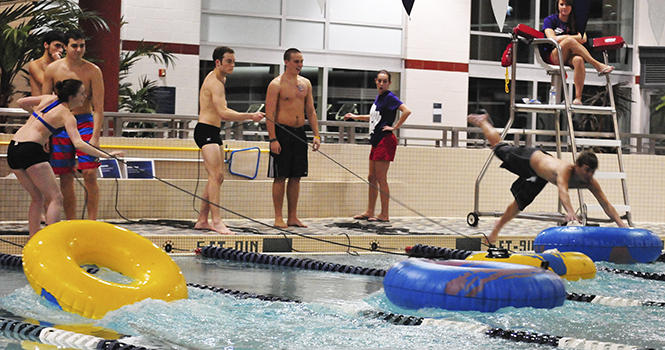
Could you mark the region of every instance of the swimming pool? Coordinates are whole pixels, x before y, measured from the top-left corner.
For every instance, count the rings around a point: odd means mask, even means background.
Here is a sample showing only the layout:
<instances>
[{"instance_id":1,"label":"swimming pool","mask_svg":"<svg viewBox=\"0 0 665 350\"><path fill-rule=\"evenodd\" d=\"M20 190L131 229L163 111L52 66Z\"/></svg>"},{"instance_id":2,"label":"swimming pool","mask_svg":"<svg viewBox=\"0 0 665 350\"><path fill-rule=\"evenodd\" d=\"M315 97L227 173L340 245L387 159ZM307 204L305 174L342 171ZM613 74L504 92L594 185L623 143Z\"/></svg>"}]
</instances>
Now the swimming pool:
<instances>
[{"instance_id":1,"label":"swimming pool","mask_svg":"<svg viewBox=\"0 0 665 350\"><path fill-rule=\"evenodd\" d=\"M528 308L506 308L490 314L475 312L454 312L430 309L416 311L400 309L389 302L382 291L382 278L378 277L305 270L187 256L174 257L188 282L221 287L264 295L273 295L301 302L269 302L256 299L243 299L190 287L189 299L170 303L148 300L124 307L96 321L56 310L32 291L21 271L0 270L0 307L5 310L1 316L28 318L56 324L86 324L121 334L138 335L186 348L207 349L486 349L547 349L551 346L517 343L488 337L484 335L446 326L399 326L379 319L362 316L364 311L378 311L488 325L496 327L656 348L665 348L665 308L649 307L615 307L568 301L561 307L549 310ZM600 271L595 279L566 283L566 291L641 300L665 301L665 282L644 280ZM405 257L372 254L368 255L314 255L312 259L365 267L386 269ZM665 263L630 265L632 270L665 274ZM0 349L19 349L21 342L0 338ZM601 263L597 266L616 266L608 263Z\"/></svg>"}]
</instances>

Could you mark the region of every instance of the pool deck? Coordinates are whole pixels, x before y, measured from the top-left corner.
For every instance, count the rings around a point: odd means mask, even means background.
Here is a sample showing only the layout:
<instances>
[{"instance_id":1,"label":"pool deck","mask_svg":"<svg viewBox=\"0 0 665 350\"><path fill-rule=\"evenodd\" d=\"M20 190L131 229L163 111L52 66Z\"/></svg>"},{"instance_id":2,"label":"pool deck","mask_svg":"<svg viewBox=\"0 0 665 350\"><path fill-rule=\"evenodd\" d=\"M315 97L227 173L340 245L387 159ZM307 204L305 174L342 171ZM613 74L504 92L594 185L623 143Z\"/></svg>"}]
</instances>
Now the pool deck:
<instances>
[{"instance_id":1,"label":"pool deck","mask_svg":"<svg viewBox=\"0 0 665 350\"><path fill-rule=\"evenodd\" d=\"M279 253L300 252L304 253L367 252L403 252L406 247L420 244L476 251L485 249L481 246L482 233L489 234L496 217L480 218L477 228L468 226L465 218L445 218L395 217L388 223L371 222L349 218L330 218L302 219L308 228L299 228L291 227L283 230L272 227L272 220L265 219L253 221L244 219L223 221L238 235L220 235L213 232L193 229L194 221L172 220L144 220L139 223L129 223L125 221L117 221L109 222L142 235L158 246L172 253L191 253L197 248L209 245L213 245L249 251L269 253ZM538 233L547 228L557 226L554 222L522 219L515 219L506 225L499 237L498 246L517 251L531 251L534 239ZM27 241L27 222L1 222L0 227L0 253L13 254L21 254L21 248ZM650 230L665 240L665 223L636 223L636 227Z\"/></svg>"}]
</instances>

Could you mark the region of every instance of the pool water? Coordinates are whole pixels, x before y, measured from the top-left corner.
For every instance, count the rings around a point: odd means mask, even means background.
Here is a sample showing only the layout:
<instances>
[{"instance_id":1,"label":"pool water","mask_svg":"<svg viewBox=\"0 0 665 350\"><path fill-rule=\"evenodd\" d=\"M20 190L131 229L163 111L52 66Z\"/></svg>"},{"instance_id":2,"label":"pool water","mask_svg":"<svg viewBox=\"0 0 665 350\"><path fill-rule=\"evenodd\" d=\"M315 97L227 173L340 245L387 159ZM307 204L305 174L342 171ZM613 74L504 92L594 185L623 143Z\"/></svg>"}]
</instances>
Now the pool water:
<instances>
[{"instance_id":1,"label":"pool water","mask_svg":"<svg viewBox=\"0 0 665 350\"><path fill-rule=\"evenodd\" d=\"M495 313L455 312L434 309L404 310L390 303L383 292L381 277L342 274L209 259L189 256L174 258L188 282L220 287L265 295L273 295L301 302L271 302L254 299L243 299L190 287L188 299L170 303L152 300L145 300L109 313L102 320L92 320L58 310L33 292L21 271L1 270L0 300L1 316L19 319L32 319L59 325L86 324L89 330L112 332L149 338L176 348L207 349L539 349L551 349L552 346L516 343L445 326L400 326L378 319L361 316L364 311L378 311L488 325L495 327L626 344L642 347L665 349L665 307L615 307L568 301L561 307L549 310L526 308L504 308ZM566 283L566 291L649 301L665 301L665 282L646 280L599 271L595 279ZM312 259L365 267L386 269L405 257L378 255L344 255L308 256ZM665 263L619 266L601 262L599 266L615 267L654 273L665 273ZM0 349L21 349L21 342L0 337Z\"/></svg>"}]
</instances>

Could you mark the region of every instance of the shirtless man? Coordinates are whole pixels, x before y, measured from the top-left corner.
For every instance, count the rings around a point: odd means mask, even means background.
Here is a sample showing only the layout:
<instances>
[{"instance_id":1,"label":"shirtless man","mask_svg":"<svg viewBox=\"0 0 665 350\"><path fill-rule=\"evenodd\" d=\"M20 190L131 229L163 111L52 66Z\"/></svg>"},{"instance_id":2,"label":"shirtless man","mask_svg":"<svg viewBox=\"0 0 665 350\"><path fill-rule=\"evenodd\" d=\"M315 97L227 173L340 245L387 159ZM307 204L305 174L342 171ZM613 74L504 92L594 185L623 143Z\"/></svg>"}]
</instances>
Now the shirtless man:
<instances>
[{"instance_id":1,"label":"shirtless man","mask_svg":"<svg viewBox=\"0 0 665 350\"><path fill-rule=\"evenodd\" d=\"M500 219L496 222L488 240L491 245L495 242L502 227L527 207L549 182L557 186L560 201L566 212L564 222L581 221L575 214L568 192L568 188L587 188L592 193L607 215L620 227L629 227L623 222L615 209L609 202L596 179L593 177L598 165L597 157L591 151L584 151L580 153L575 164L568 163L560 159L551 156L535 148L513 147L501 141L500 135L489 122L487 114L472 114L467 117L469 122L481 128L498 158L504 161L502 167L519 176L510 188L515 199L508 207Z\"/></svg>"},{"instance_id":2,"label":"shirtless man","mask_svg":"<svg viewBox=\"0 0 665 350\"><path fill-rule=\"evenodd\" d=\"M304 126L306 117L314 134L313 145L313 151L319 150L320 142L317 117L313 102L311 81L299 75L303 65L303 55L298 49L290 48L284 52L285 72L274 79L269 85L266 98L266 115L269 121L267 125L270 140L270 155L268 177L274 178L272 190L272 194L275 213L275 221L274 226L283 228L288 226L307 227L297 218L297 208L301 177L308 175L308 163L307 154L308 146ZM282 214L285 186L288 205L288 215L285 224ZM288 185L285 184L288 177Z\"/></svg>"},{"instance_id":3,"label":"shirtless man","mask_svg":"<svg viewBox=\"0 0 665 350\"><path fill-rule=\"evenodd\" d=\"M202 153L205 167L208 173L208 182L203 194L203 199L199 216L195 225L195 229L202 229L213 230L221 234L234 234L222 222L219 207L221 185L223 181L223 152L221 148L222 142L220 135L222 120L231 121L240 121L248 119L259 121L264 118L264 114L260 112L252 113L240 113L228 108L225 93L225 84L227 75L232 73L235 65L234 49L223 46L215 49L212 56L215 64L214 70L209 73L202 84L200 92L200 116L194 132L194 138ZM212 223L208 223L208 213L212 218Z\"/></svg>"},{"instance_id":4,"label":"shirtless man","mask_svg":"<svg viewBox=\"0 0 665 350\"><path fill-rule=\"evenodd\" d=\"M78 30L71 30L65 34L67 54L64 59L56 61L48 65L44 73L44 80L42 88L42 94L52 94L56 82L68 79L74 79L81 80L85 86L86 98L82 106L71 109L77 120L79 132L83 140L94 146L99 146L99 142L103 120L104 100L104 88L102 72L99 67L84 59L85 49L85 38L82 32ZM90 220L97 220L99 197L99 189L97 181L97 168L99 164L98 158L86 154L76 150L66 132L52 136L52 145L51 164L55 174L60 176L60 185L63 196L65 215L68 220L74 219L76 214L76 199L74 187L74 177L75 153L78 157L78 168L82 173L87 195L88 216Z\"/></svg>"},{"instance_id":5,"label":"shirtless man","mask_svg":"<svg viewBox=\"0 0 665 350\"><path fill-rule=\"evenodd\" d=\"M44 34L42 41L43 42L44 52L40 58L29 63L28 68L30 82L31 94L33 96L37 96L41 95L42 87L44 79L44 71L48 65L62 58L62 54L65 46L65 38L62 32L55 30Z\"/></svg>"}]
</instances>

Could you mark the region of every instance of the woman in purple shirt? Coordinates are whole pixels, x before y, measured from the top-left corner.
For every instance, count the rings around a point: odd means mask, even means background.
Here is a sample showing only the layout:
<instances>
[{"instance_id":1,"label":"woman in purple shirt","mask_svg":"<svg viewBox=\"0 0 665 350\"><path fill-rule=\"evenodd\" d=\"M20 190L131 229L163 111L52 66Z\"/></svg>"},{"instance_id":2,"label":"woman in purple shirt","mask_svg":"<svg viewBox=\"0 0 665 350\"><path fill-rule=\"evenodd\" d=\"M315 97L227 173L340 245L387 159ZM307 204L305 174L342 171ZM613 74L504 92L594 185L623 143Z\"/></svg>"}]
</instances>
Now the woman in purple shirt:
<instances>
[{"instance_id":1,"label":"woman in purple shirt","mask_svg":"<svg viewBox=\"0 0 665 350\"><path fill-rule=\"evenodd\" d=\"M546 17L543 23L543 30L547 38L555 39L559 44L561 48L564 64L574 69L575 98L572 103L578 106L582 104L582 94L585 78L585 62L590 63L598 72L599 76L609 74L615 67L606 65L594 59L588 51L583 45L587 40L586 34L577 32L572 12L573 0L558 0L558 13ZM555 48L547 51L546 49L544 59L554 65L559 65L559 59L558 52Z\"/></svg>"},{"instance_id":2,"label":"woman in purple shirt","mask_svg":"<svg viewBox=\"0 0 665 350\"><path fill-rule=\"evenodd\" d=\"M370 142L372 146L370 156L368 180L370 184L368 196L369 198L367 210L363 213L353 217L357 219L379 222L389 222L389 207L390 193L387 180L387 174L390 164L394 160L397 144L397 139L393 132L405 122L411 112L389 89L391 82L391 74L385 70L380 70L375 79L376 86L379 94L371 108L369 115L356 115L351 113L345 114L345 119L365 120L370 122ZM379 215L375 216L376 201L380 191L381 211ZM401 111L401 117L393 127L397 114L397 110Z\"/></svg>"}]
</instances>

